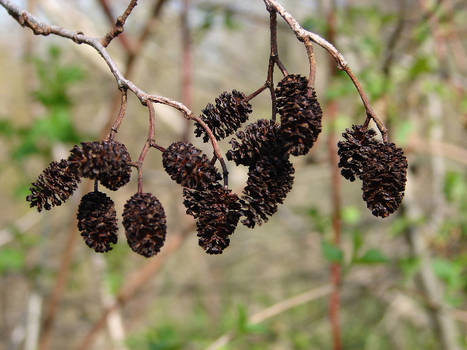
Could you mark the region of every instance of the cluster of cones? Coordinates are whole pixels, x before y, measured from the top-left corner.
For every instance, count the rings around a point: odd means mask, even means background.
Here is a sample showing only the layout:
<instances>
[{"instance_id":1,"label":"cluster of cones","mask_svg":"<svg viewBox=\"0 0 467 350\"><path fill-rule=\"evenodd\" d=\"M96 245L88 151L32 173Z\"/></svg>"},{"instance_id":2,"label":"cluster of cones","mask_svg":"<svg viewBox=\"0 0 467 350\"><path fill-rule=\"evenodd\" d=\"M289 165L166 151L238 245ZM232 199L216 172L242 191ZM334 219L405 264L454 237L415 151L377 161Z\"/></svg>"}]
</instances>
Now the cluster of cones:
<instances>
[{"instance_id":1,"label":"cluster of cones","mask_svg":"<svg viewBox=\"0 0 467 350\"><path fill-rule=\"evenodd\" d=\"M32 207L37 207L38 211L49 210L55 206L59 206L71 196L82 178L92 179L113 191L117 190L129 182L131 174L131 157L124 145L113 140L107 141L82 143L73 147L68 158L57 162L52 162L32 185L31 192L27 199ZM123 215L123 223L128 243L132 250L139 254L148 257L155 255L160 249L165 241L166 231L166 220L164 210L157 198L149 193L136 193L125 204ZM115 206L111 198L96 189L92 192L84 195L79 206L77 216L79 229L86 244L97 252L106 252L112 249L112 245L116 243L118 238L117 234L118 228Z\"/></svg>"},{"instance_id":2,"label":"cluster of cones","mask_svg":"<svg viewBox=\"0 0 467 350\"><path fill-rule=\"evenodd\" d=\"M227 153L227 159L248 168L247 184L240 195L236 195L220 183L222 177L214 165L215 159L211 160L199 149L190 143L175 142L162 152L163 167L171 178L183 187L184 204L188 214L195 217L200 246L209 254L219 254L231 244L229 237L235 230L239 222L250 228L265 222L275 213L292 188L295 171L289 156L301 156L307 154L316 141L321 129L322 112L314 89L310 87L306 78L299 75L288 75L276 86L277 111L280 116L280 123L264 119L260 119L246 126L243 131L237 131L249 118L252 108L244 94L238 91L224 92L203 110L201 118L210 128L217 140L236 134L230 141L231 148ZM342 175L351 181L360 178L363 184L363 198L374 215L386 217L397 209L402 199L406 180L407 161L401 150L391 143L380 142L374 138L376 132L363 126L355 126L343 134L345 140L338 143ZM27 200L40 211L61 204L70 197L82 177L93 179L113 191L128 183L131 173L131 159L124 145L115 141L86 142L73 148L68 159L51 163L33 184ZM166 233L166 220L164 210L158 199L149 193L136 193L126 203L123 214L123 224L130 247L136 252L147 257L157 254L165 241ZM87 245L99 252L108 251L117 241L117 221L114 205L110 197L96 190L83 197L78 212L78 226ZM195 135L207 142L209 138L202 126L196 124Z\"/></svg>"}]
</instances>

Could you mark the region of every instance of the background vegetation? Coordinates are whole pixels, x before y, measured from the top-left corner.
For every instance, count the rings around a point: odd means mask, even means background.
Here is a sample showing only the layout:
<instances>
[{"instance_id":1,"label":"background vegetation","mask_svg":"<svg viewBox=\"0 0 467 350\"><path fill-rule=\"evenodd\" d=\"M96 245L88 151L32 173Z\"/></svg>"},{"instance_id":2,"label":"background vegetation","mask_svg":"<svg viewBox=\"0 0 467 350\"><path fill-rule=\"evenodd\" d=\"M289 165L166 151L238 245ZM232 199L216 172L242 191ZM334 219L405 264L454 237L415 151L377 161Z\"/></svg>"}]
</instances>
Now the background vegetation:
<instances>
[{"instance_id":1,"label":"background vegetation","mask_svg":"<svg viewBox=\"0 0 467 350\"><path fill-rule=\"evenodd\" d=\"M461 349L467 346L467 127L465 9L464 1L346 0L336 2L285 0L280 2L307 28L324 36L335 28L335 43L364 84L379 115L384 117L392 139L405 149L409 162L409 179L402 210L385 220L372 217L361 198L360 184L331 180L334 167L329 153L340 134L354 123L361 123L366 116L349 78L332 70L326 53L317 47L317 91L324 110L324 130L309 156L294 160L296 171L294 188L280 210L268 223L252 231L240 226L232 238L231 246L220 256L207 256L198 245L194 230L185 231L190 222L181 205L181 188L162 170L160 153L151 152L146 163L145 188L158 196L167 211L169 240L162 256L148 260L130 252L121 227L119 244L110 252L99 256L85 246L76 232L75 208L87 185L66 204L47 213L38 214L24 202L30 184L51 160L64 157L74 143L98 139L115 111L116 87L113 78L94 51L57 37L35 37L0 10L0 298L0 349L70 349L75 347L101 349L205 349L210 347L226 349L331 349L334 343L328 315L332 263L342 267L340 318L343 349ZM248 94L264 83L269 55L269 20L262 1L193 0L187 10L187 1L165 0L159 13L152 12L157 1L141 1L126 25L125 35L111 44L110 51L122 69L145 90L185 101L197 113L224 90L238 89ZM105 33L110 25L100 1L65 1L39 0L18 2L49 22L98 36ZM127 117L118 136L135 158L146 136L146 111L131 94ZM279 52L290 73L307 74L307 57L301 45L279 18ZM188 132L183 117L168 108L157 106L158 123L156 132L159 144L168 145ZM136 188L136 179L112 196L119 213ZM271 112L267 93L254 100L255 118L267 117ZM240 189L246 178L246 171L231 168L232 188ZM337 215L342 221L341 241L336 244L333 223ZM125 8L127 1L111 1L115 16ZM128 50L128 44L142 43L136 60ZM148 18L152 18L148 37L138 41ZM336 191L342 199L332 199Z\"/></svg>"}]
</instances>

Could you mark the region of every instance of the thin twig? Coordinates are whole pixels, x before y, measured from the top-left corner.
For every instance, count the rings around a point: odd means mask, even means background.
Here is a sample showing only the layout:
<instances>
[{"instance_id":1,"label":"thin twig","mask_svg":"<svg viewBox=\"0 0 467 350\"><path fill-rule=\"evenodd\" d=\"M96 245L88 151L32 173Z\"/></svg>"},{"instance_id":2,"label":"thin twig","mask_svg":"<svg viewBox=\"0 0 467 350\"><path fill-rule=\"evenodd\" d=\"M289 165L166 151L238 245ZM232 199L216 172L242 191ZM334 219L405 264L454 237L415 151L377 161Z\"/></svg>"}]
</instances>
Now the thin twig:
<instances>
[{"instance_id":1,"label":"thin twig","mask_svg":"<svg viewBox=\"0 0 467 350\"><path fill-rule=\"evenodd\" d=\"M124 87L122 90L121 88L121 97L120 110L118 116L114 122L111 128L108 138L109 141L112 141L118 131L119 128L126 114L127 104L127 91Z\"/></svg>"},{"instance_id":2,"label":"thin twig","mask_svg":"<svg viewBox=\"0 0 467 350\"><path fill-rule=\"evenodd\" d=\"M164 0L158 0L153 9L150 16L147 20L135 44L133 45L133 49L125 51L126 56L125 60L124 76L129 80L133 75L135 66L142 50L157 19L161 14L163 7L168 1ZM105 131L111 129L111 124L113 117L117 112L117 110L121 104L121 97L120 91L117 90L115 94L112 98L112 102L109 111L109 115L107 119L108 123L105 127ZM124 33L117 38L122 39ZM107 0L99 0L106 3Z\"/></svg>"},{"instance_id":3,"label":"thin twig","mask_svg":"<svg viewBox=\"0 0 467 350\"><path fill-rule=\"evenodd\" d=\"M191 115L190 118L194 120L201 125L208 135L212 144L214 151L215 155L221 164L221 165L223 172L223 176L224 186L228 188L228 172L225 161L222 155L222 153L215 137L212 131L203 120L199 117L195 115Z\"/></svg>"},{"instance_id":4,"label":"thin twig","mask_svg":"<svg viewBox=\"0 0 467 350\"><path fill-rule=\"evenodd\" d=\"M113 14L109 3L108 0L98 0L98 2L102 8L111 26L113 26L116 20L115 19ZM127 53L133 52L134 51L133 46L129 39L125 33L121 33L118 37L119 41Z\"/></svg>"},{"instance_id":5,"label":"thin twig","mask_svg":"<svg viewBox=\"0 0 467 350\"><path fill-rule=\"evenodd\" d=\"M328 41L315 33L305 30L293 16L276 0L263 0L268 8L272 8L280 14L295 34L298 40L304 42L308 39L325 49L335 60L339 69L345 71L354 84L361 98L366 111L367 117L372 119L377 126L384 140L387 141L387 130L382 121L376 114L371 105L368 97L361 84L349 66L343 55Z\"/></svg>"},{"instance_id":6,"label":"thin twig","mask_svg":"<svg viewBox=\"0 0 467 350\"><path fill-rule=\"evenodd\" d=\"M188 17L191 3L191 0L184 0L183 3L182 11L180 20L181 24L182 68L182 80L181 84L182 96L182 102L191 109L193 102L193 60L191 31ZM187 142L190 135L191 125L187 119L184 128L182 138L182 142Z\"/></svg>"},{"instance_id":7,"label":"thin twig","mask_svg":"<svg viewBox=\"0 0 467 350\"><path fill-rule=\"evenodd\" d=\"M147 105L149 113L149 125L148 136L146 141L143 147L138 160L138 193L143 193L143 167L144 161L146 157L150 147L154 144L155 146L155 112L153 104L149 101Z\"/></svg>"},{"instance_id":8,"label":"thin twig","mask_svg":"<svg viewBox=\"0 0 467 350\"><path fill-rule=\"evenodd\" d=\"M316 74L316 60L314 52L313 45L312 41L308 38L306 39L305 40L305 47L306 49L309 62L309 84L310 88L315 86Z\"/></svg>"},{"instance_id":9,"label":"thin twig","mask_svg":"<svg viewBox=\"0 0 467 350\"><path fill-rule=\"evenodd\" d=\"M267 79L266 84L270 90L271 100L271 106L272 110L271 115L271 119L276 122L277 109L277 105L274 86L274 68L276 60L276 57L278 57L277 38L277 15L276 11L268 7L268 10L270 14L270 55L268 67Z\"/></svg>"},{"instance_id":10,"label":"thin twig","mask_svg":"<svg viewBox=\"0 0 467 350\"><path fill-rule=\"evenodd\" d=\"M102 40L101 42L104 47L107 47L114 38L121 34L124 30L124 26L127 19L133 10L136 6L138 2L138 0L131 0L123 14L117 18L116 22L114 26L111 31L108 32Z\"/></svg>"}]
</instances>

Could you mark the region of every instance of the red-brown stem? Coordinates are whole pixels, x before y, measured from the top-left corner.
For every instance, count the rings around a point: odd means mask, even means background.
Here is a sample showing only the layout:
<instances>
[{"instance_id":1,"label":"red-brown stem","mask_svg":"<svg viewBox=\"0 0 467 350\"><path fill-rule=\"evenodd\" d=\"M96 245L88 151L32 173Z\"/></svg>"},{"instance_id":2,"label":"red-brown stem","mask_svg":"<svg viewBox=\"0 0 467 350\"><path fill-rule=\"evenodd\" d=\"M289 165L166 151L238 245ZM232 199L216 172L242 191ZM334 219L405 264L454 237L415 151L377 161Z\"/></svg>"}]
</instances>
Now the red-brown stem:
<instances>
[{"instance_id":1,"label":"red-brown stem","mask_svg":"<svg viewBox=\"0 0 467 350\"><path fill-rule=\"evenodd\" d=\"M220 148L216 139L212 131L206 123L199 117L195 115L192 115L188 118L192 119L197 122L201 125L208 135L211 141L214 151L215 155L221 164L221 165L223 172L223 176L224 186L228 188L228 172L225 161L222 155Z\"/></svg>"},{"instance_id":2,"label":"red-brown stem","mask_svg":"<svg viewBox=\"0 0 467 350\"><path fill-rule=\"evenodd\" d=\"M166 151L166 147L165 149L164 147L159 145L153 141L153 142L150 143L150 147L154 148L162 152L165 152Z\"/></svg>"},{"instance_id":3,"label":"red-brown stem","mask_svg":"<svg viewBox=\"0 0 467 350\"><path fill-rule=\"evenodd\" d=\"M251 94L245 98L245 101L248 102L253 99L265 90L268 89L269 85L267 82L264 84L259 88Z\"/></svg>"},{"instance_id":4,"label":"red-brown stem","mask_svg":"<svg viewBox=\"0 0 467 350\"><path fill-rule=\"evenodd\" d=\"M182 48L182 101L188 108L192 109L193 99L193 64L192 45L191 32L189 24L189 18L188 18L191 2L191 0L183 0L183 7L181 17L181 26ZM187 119L184 129L182 137L183 142L187 142L189 139L191 128L191 124Z\"/></svg>"},{"instance_id":5,"label":"red-brown stem","mask_svg":"<svg viewBox=\"0 0 467 350\"><path fill-rule=\"evenodd\" d=\"M155 144L154 138L155 136L155 112L154 107L152 102L148 101L147 105L149 113L149 125L148 136L138 159L138 193L143 193L143 166L145 158L151 146Z\"/></svg>"},{"instance_id":6,"label":"red-brown stem","mask_svg":"<svg viewBox=\"0 0 467 350\"><path fill-rule=\"evenodd\" d=\"M327 113L329 129L328 142L328 151L329 155L331 172L332 210L333 241L336 247L340 247L342 226L341 219L342 193L341 195L341 179L338 166L337 141L335 126L335 122L338 111L338 103L334 100L329 101L326 109ZM333 288L329 303L329 316L331 325L334 350L342 350L342 344L340 322L340 296L341 274L341 264L338 262L333 262L331 268L331 277ZM335 1L333 1L328 15L328 39L332 42L336 42L336 16ZM331 75L330 79L337 77L337 70L334 61L330 58L329 62Z\"/></svg>"},{"instance_id":7,"label":"red-brown stem","mask_svg":"<svg viewBox=\"0 0 467 350\"><path fill-rule=\"evenodd\" d=\"M344 70L351 79L353 81L354 85L358 91L365 108L367 116L365 123L367 126L371 119L374 121L378 128L382 136L384 142L388 141L387 129L381 119L377 118L375 112L371 106L369 99L360 82L357 78L353 72L350 67L347 66Z\"/></svg>"},{"instance_id":8,"label":"red-brown stem","mask_svg":"<svg viewBox=\"0 0 467 350\"><path fill-rule=\"evenodd\" d=\"M138 0L130 0L130 1L126 9L122 15L118 17L113 28L109 31L101 41L102 45L105 47L107 47L113 39L121 34L124 30L124 26L127 19L133 10L136 6L138 2ZM128 51L132 51L131 47Z\"/></svg>"},{"instance_id":9,"label":"red-brown stem","mask_svg":"<svg viewBox=\"0 0 467 350\"><path fill-rule=\"evenodd\" d=\"M108 0L98 0L98 1L102 8L110 24L113 26L116 20L115 19L109 4ZM121 33L118 37L119 41L127 53L132 52L132 47L131 43L129 39L125 33Z\"/></svg>"},{"instance_id":10,"label":"red-brown stem","mask_svg":"<svg viewBox=\"0 0 467 350\"><path fill-rule=\"evenodd\" d=\"M150 16L147 20L142 31L137 40L132 51L125 50L126 58L126 62L124 72L124 76L129 79L133 76L135 64L136 64L142 50L146 41L149 37L152 28L153 28L156 21L162 12L163 6L167 1L165 0L157 0L159 1L155 4ZM118 90L117 90L115 95L112 98L111 108L110 108L106 126L104 130L109 130L111 127L112 119L114 115L117 111L118 106L121 105L121 95ZM124 33L117 38L122 39ZM113 18L111 22L113 23Z\"/></svg>"},{"instance_id":11,"label":"red-brown stem","mask_svg":"<svg viewBox=\"0 0 467 350\"><path fill-rule=\"evenodd\" d=\"M316 61L314 53L313 44L312 42L308 37L305 41L305 47L306 49L309 62L309 85L310 87L314 87L316 78Z\"/></svg>"},{"instance_id":12,"label":"red-brown stem","mask_svg":"<svg viewBox=\"0 0 467 350\"><path fill-rule=\"evenodd\" d=\"M118 115L116 119L112 125L108 138L109 142L113 140L126 114L127 106L127 89L122 87L121 92L121 97L120 110Z\"/></svg>"},{"instance_id":13,"label":"red-brown stem","mask_svg":"<svg viewBox=\"0 0 467 350\"><path fill-rule=\"evenodd\" d=\"M270 91L271 99L271 105L272 111L271 120L276 121L277 110L277 106L274 85L274 71L275 59L278 55L277 42L277 14L275 10L268 8L270 16L270 55L268 67L267 79L266 83Z\"/></svg>"}]
</instances>

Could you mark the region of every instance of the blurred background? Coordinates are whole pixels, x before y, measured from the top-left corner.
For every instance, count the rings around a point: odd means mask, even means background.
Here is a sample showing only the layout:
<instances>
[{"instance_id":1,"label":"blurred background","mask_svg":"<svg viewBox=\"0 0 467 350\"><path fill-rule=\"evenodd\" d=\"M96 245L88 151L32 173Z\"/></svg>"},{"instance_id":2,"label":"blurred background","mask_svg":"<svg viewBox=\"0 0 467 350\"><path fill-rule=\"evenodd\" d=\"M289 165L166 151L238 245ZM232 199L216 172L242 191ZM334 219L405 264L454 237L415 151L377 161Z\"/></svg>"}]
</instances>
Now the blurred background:
<instances>
[{"instance_id":1,"label":"blurred background","mask_svg":"<svg viewBox=\"0 0 467 350\"><path fill-rule=\"evenodd\" d=\"M458 350L467 348L467 98L465 94L467 79L466 1L459 0L337 0L281 0L284 5L304 27L330 39L344 55L371 98L374 108L389 127L390 138L405 150L410 165L406 193L401 209L386 220L373 217L362 201L360 183L343 180L336 166L336 144L345 128L364 121L365 114L359 97L348 76L334 69L335 65L323 49L315 47L317 66L316 90L324 111L323 132L309 155L292 159L296 170L294 188L278 212L263 226L250 230L239 224L228 249L220 256L207 256L199 246L191 217L185 216L180 189L162 169L160 152L152 149L145 164L144 189L160 198L167 214L168 239L160 255L149 260L130 252L121 226L118 243L110 253L97 255L84 244L76 227L76 209L81 196L92 189L84 182L67 204L39 214L24 201L30 185L51 160L63 159L74 144L104 137L119 108L119 95L114 78L94 49L57 37L35 37L0 9L0 329L0 349L141 349L156 350L197 349L430 349ZM121 70L145 91L183 101L197 113L223 91L237 89L248 95L265 82L269 55L269 17L262 1L142 0L126 22L125 33L111 43L109 50ZM103 36L129 3L123 0L31 0L14 2L47 22L95 36ZM166 147L172 142L187 138L211 155L211 148L193 137L192 129L175 110L157 104L157 142ZM136 159L147 135L147 111L130 92L127 116L117 137ZM290 73L308 74L308 60L303 46L279 17L279 55ZM115 202L119 217L128 198L137 191L135 171L131 182L119 191L108 193ZM253 101L254 119L270 118L270 100L267 90ZM239 193L246 182L247 169L229 164L231 187ZM229 143L222 142L224 152Z\"/></svg>"}]
</instances>

